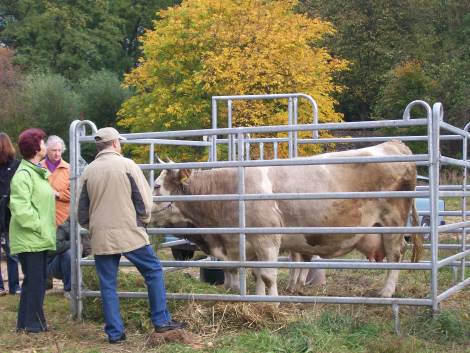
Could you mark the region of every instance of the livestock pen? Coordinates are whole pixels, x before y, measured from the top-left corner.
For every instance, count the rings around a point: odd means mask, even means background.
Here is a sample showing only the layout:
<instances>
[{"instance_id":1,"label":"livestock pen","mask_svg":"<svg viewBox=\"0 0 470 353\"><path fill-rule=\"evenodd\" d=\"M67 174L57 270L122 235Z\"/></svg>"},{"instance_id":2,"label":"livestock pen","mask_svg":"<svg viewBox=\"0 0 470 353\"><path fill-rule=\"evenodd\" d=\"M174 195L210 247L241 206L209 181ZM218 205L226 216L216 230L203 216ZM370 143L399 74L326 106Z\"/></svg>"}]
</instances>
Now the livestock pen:
<instances>
[{"instance_id":1,"label":"livestock pen","mask_svg":"<svg viewBox=\"0 0 470 353\"><path fill-rule=\"evenodd\" d=\"M149 183L153 185L155 170L167 169L221 168L228 167L237 168L239 174L238 193L219 195L165 196L155 197L153 201L166 202L200 200L239 201L239 227L227 228L148 228L149 234L232 234L239 237L240 261L162 261L163 267L203 267L238 268L240 275L240 294L214 294L168 293L168 298L189 300L269 302L330 303L392 305L396 329L399 330L399 305L431 306L433 313L438 313L440 303L468 285L470 281L465 270L468 265L467 257L470 251L465 230L470 223L467 219L466 200L468 196L467 185L468 124L463 130L444 122L442 105L436 102L432 107L424 101L413 101L406 107L402 119L360 122L318 123L318 107L313 99L303 94L283 94L279 95L227 96L212 98L212 129L207 129L123 134L128 139L125 143L149 145L149 163L140 165L141 169L149 171ZM338 227L325 229L317 227L284 227L280 228L246 227L245 203L254 200L303 200L381 198L413 198L428 197L430 201L430 209L420 213L430 217L430 226L418 227ZM245 168L257 166L286 166L304 164L398 163L412 162L428 171L429 186L417 186L416 191L314 193L246 194L244 179ZM430 259L414 263L370 263L362 260L340 259L299 262L281 261L275 262L247 261L245 254L246 234L320 234L325 232L339 234L407 234L411 233L430 234L430 242L426 245L430 251ZM248 294L246 283L246 268L302 268L408 270L430 272L429 295L425 297L403 297L383 298L371 296L305 296L283 295L273 297ZM86 290L81 285L81 266L94 266L94 260L80 259L80 230L76 217L78 182L81 172L80 162L82 144L92 142L96 127L91 121L74 121L70 128L70 153L71 175L72 282L73 316L81 319L83 298L99 296L99 292ZM305 145L372 143L388 141L396 138L404 142L421 142L427 144L427 152L408 156L332 158L325 160L297 159L299 147ZM287 100L287 125L248 127L232 127L232 103L238 100L267 100ZM191 146L208 150L209 161L165 164L155 163L155 148L161 145ZM394 136L322 137L319 131L382 129L387 128L394 131ZM440 185L439 177L442 164L462 168L463 176L461 185ZM453 158L441 155L440 141L456 141L461 143L463 158ZM461 211L440 211L437 207L438 198L458 197L461 201ZM311 104L312 124L298 124L298 105L301 98ZM454 269L454 282L452 286L439 286L438 275L440 270L449 266ZM427 133L419 136L404 136L397 134L402 128L424 126ZM442 233L453 232L459 235L459 244L440 244ZM227 120L223 129L218 126L218 106L221 102L226 103ZM439 225L439 216L459 216L458 222ZM411 110L415 107L422 107L427 115L423 118L411 118ZM120 297L146 298L145 292L119 292ZM272 159L265 159L264 151L268 145L272 146ZM278 153L280 147L286 147L288 158L279 158ZM299 137L299 132L311 132L311 138ZM254 147L259 158L252 159L250 153ZM255 137L261 134L278 135L274 137ZM120 265L131 266L127 261L122 261ZM91 134L87 134L86 126L91 127ZM449 257L443 250L454 252Z\"/></svg>"}]
</instances>

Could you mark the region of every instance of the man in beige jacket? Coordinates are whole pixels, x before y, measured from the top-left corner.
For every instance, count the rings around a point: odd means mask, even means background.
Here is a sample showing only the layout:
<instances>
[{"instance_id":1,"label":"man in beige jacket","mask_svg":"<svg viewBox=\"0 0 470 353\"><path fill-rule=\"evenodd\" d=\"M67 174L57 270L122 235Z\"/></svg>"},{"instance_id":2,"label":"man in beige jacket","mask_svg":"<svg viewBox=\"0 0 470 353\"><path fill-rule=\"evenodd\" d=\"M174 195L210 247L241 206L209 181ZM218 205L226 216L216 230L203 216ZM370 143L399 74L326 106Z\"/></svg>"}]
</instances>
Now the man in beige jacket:
<instances>
[{"instance_id":1,"label":"man in beige jacket","mask_svg":"<svg viewBox=\"0 0 470 353\"><path fill-rule=\"evenodd\" d=\"M151 246L145 228L150 220L152 204L152 192L141 170L132 160L125 158L121 155L121 140L125 140L114 128L106 127L97 131L95 138L98 153L94 161L86 167L82 176L78 215L79 223L90 231L92 253L94 254L96 269L99 279L105 322L105 330L110 343L118 343L126 339L124 328L119 308L119 300L116 290L119 261L122 255L132 262L143 276L147 286L152 321L156 332L163 332L184 328L187 324L172 320L166 305L166 295L162 267Z\"/></svg>"}]
</instances>

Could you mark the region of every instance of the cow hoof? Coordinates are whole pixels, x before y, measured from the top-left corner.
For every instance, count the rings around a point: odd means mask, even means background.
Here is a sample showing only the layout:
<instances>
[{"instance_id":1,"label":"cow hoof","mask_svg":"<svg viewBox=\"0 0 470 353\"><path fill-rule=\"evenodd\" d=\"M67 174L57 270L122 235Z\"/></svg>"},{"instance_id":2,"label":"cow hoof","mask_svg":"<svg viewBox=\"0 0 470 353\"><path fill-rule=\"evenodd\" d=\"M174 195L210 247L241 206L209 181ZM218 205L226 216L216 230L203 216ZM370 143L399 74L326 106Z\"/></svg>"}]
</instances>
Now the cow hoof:
<instances>
[{"instance_id":1,"label":"cow hoof","mask_svg":"<svg viewBox=\"0 0 470 353\"><path fill-rule=\"evenodd\" d=\"M392 297L394 293L388 290L382 290L379 292L379 296L383 298L390 298Z\"/></svg>"},{"instance_id":2,"label":"cow hoof","mask_svg":"<svg viewBox=\"0 0 470 353\"><path fill-rule=\"evenodd\" d=\"M295 289L291 288L292 287L287 287L286 290L287 293L290 294L295 294Z\"/></svg>"}]
</instances>

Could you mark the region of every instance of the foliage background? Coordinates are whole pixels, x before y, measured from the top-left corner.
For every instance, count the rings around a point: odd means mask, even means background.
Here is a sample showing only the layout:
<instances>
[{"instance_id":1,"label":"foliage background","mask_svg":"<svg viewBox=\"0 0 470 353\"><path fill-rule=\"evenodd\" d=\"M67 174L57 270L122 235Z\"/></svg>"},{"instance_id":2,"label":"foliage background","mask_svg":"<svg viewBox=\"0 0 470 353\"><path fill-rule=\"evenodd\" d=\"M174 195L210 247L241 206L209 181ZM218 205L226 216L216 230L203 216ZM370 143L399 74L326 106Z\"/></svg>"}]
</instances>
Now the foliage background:
<instances>
[{"instance_id":1,"label":"foliage background","mask_svg":"<svg viewBox=\"0 0 470 353\"><path fill-rule=\"evenodd\" d=\"M469 120L470 66L470 3L458 0L411 0L397 1L361 0L346 1L342 0L256 1L219 2L187 0L183 2L175 0L80 0L69 2L58 0L2 0L0 6L0 127L15 138L24 126L39 125L49 132L64 135L69 121L78 117L96 120L100 124L116 125L120 108L123 119L121 127L132 130L205 127L210 116L206 114L212 94L279 93L309 89L318 101L323 120L343 118L347 121L399 118L407 102L414 99L443 102L445 110L445 120L462 128ZM285 108L279 104L260 108L245 103L237 106L237 124L275 123L283 120L279 112ZM85 82L101 76L103 71L114 74L114 79L104 78L113 88L110 97L82 89ZM44 104L23 101L32 87L31 77L40 78L34 89ZM120 91L115 82L122 84L127 73L126 85L134 86L138 77L151 76L144 86ZM284 21L269 23L268 19L286 15ZM96 80L96 89L112 90ZM152 59L161 61L161 65L151 66ZM297 66L289 57L296 52ZM62 107L53 107L59 96ZM248 117L243 111L258 111ZM150 108L146 123L142 118ZM206 11L205 15L197 17L197 12ZM317 69L316 76L306 74ZM295 13L286 10L294 5Z\"/></svg>"}]
</instances>

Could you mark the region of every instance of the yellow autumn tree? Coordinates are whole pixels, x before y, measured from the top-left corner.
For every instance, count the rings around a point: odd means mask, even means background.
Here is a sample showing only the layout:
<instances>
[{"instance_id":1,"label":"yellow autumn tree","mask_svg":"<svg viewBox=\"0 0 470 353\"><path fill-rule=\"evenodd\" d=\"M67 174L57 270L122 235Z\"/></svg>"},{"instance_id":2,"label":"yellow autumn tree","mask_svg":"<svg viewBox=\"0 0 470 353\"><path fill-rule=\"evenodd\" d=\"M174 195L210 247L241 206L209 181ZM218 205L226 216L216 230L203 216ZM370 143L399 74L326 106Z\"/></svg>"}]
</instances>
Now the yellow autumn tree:
<instances>
[{"instance_id":1,"label":"yellow autumn tree","mask_svg":"<svg viewBox=\"0 0 470 353\"><path fill-rule=\"evenodd\" d=\"M302 92L310 95L318 102L320 122L339 122L343 116L334 109L335 101L331 95L341 89L332 79L334 74L346 68L346 62L333 56L318 44L324 36L334 32L332 25L319 19L312 19L293 11L296 1L276 0L186 0L180 5L157 13L161 19L155 22L155 28L142 36L143 54L139 66L126 76L125 84L135 88L136 94L125 102L120 112L120 124L134 132L209 128L211 124L211 96L216 95L235 95ZM287 124L287 101L262 102L258 101L235 101L233 107L233 126L250 126ZM299 104L299 124L312 122L310 107L304 102Z\"/></svg>"}]
</instances>

